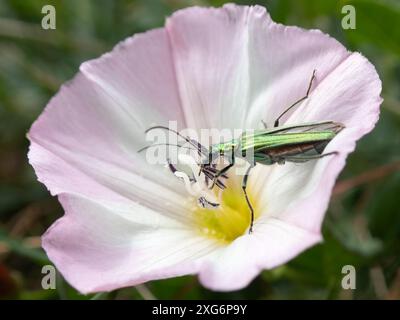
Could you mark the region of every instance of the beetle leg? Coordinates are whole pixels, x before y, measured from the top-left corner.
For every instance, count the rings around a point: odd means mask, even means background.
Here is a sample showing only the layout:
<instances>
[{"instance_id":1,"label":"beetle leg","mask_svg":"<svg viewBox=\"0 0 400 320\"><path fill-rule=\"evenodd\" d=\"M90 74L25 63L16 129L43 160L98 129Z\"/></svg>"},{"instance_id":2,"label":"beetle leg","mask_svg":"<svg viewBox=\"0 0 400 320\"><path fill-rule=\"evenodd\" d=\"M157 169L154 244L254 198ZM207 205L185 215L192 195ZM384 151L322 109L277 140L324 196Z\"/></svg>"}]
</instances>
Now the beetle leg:
<instances>
[{"instance_id":1,"label":"beetle leg","mask_svg":"<svg viewBox=\"0 0 400 320\"><path fill-rule=\"evenodd\" d=\"M242 183L242 189L244 193L246 201L250 210L250 214L251 214L250 218L250 222L249 233L250 235L253 231L254 215L254 210L252 206L248 197L247 190L246 192L248 179L250 172L250 171L253 167L254 166L250 165L247 170L243 178Z\"/></svg>"},{"instance_id":2,"label":"beetle leg","mask_svg":"<svg viewBox=\"0 0 400 320\"><path fill-rule=\"evenodd\" d=\"M261 120L262 123L265 129L268 129L267 123L263 120Z\"/></svg>"},{"instance_id":3,"label":"beetle leg","mask_svg":"<svg viewBox=\"0 0 400 320\"><path fill-rule=\"evenodd\" d=\"M230 160L228 165L220 170L216 173L213 179L213 182L210 188L208 189L212 189L216 183L216 182L220 176L224 175L231 167L235 165L235 161L234 146L232 146L231 160Z\"/></svg>"},{"instance_id":4,"label":"beetle leg","mask_svg":"<svg viewBox=\"0 0 400 320\"><path fill-rule=\"evenodd\" d=\"M308 98L312 85L313 82L315 78L315 74L316 70L314 68L309 84L307 91L305 96L295 102L278 116L274 123L274 127L278 127L280 118L284 115L290 110L297 105L303 101Z\"/></svg>"}]
</instances>

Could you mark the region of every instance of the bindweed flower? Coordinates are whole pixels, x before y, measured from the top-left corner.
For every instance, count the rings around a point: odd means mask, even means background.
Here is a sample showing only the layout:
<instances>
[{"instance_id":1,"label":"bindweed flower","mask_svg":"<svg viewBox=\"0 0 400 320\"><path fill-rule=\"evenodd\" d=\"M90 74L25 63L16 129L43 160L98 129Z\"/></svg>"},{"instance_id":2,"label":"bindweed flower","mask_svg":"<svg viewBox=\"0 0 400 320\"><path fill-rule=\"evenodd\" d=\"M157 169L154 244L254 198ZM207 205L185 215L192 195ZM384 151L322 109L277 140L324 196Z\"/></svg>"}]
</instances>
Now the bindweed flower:
<instances>
[{"instance_id":1,"label":"bindweed flower","mask_svg":"<svg viewBox=\"0 0 400 320\"><path fill-rule=\"evenodd\" d=\"M69 283L83 293L111 290L152 280L197 273L201 283L207 288L224 291L243 288L264 269L269 269L285 263L306 249L322 241L321 226L335 180L345 164L346 156L354 150L356 141L373 129L379 114L381 83L373 66L361 54L348 52L339 42L317 30L305 30L274 23L264 8L259 6L249 7L230 4L218 9L196 7L180 10L167 19L166 26L127 39L100 58L83 63L74 79L63 86L31 128L28 136L31 141L29 159L38 177L59 200L66 214L54 223L43 236L42 245L51 260ZM183 182L162 165L149 165L144 154L136 151L146 144L144 131L154 124L167 125L170 120L176 121L180 128L253 129L260 128L262 119L270 127L282 111L304 95L313 69L317 72L309 97L281 119L281 124L295 124L328 120L344 123L345 127L326 147L325 152L338 151L337 155L301 164L257 165L250 174L248 191L256 216L253 233L249 234L249 211L240 184L242 177L230 174L220 198L218 208L202 208Z\"/></svg>"}]
</instances>

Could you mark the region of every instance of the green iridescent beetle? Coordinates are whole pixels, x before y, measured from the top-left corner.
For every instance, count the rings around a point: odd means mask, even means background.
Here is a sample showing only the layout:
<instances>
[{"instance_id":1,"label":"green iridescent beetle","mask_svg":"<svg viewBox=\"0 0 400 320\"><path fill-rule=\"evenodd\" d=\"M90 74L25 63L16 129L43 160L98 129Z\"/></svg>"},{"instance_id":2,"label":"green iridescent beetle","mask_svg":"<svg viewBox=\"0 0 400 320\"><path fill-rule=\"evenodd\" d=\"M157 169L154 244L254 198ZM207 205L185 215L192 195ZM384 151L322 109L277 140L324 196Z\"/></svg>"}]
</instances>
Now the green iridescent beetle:
<instances>
[{"instance_id":1,"label":"green iridescent beetle","mask_svg":"<svg viewBox=\"0 0 400 320\"><path fill-rule=\"evenodd\" d=\"M293 125L279 126L279 121L284 114L303 101L308 98L315 75L315 70L314 70L305 96L295 102L289 107L275 120L273 128L268 129L264 123L265 128L242 133L238 138L212 145L208 148L196 141L180 134L176 131L164 126L155 126L146 130L146 132L155 129L165 129L173 132L186 141L192 148L196 150L203 160L199 164L200 168L200 172L205 174L206 178L211 181L210 189L216 186L222 189L226 187L220 179L222 177L227 178L226 174L235 164L235 159L240 158L244 159L250 164L243 177L242 182L242 189L251 214L249 233L251 233L254 221L254 210L250 202L246 191L248 179L251 169L258 164L267 165L271 165L276 163L281 164L288 162L301 163L331 155L337 154L337 151L327 153L323 153L328 143L344 128L343 124L333 121L325 121ZM222 157L227 160L229 164L218 170L214 161ZM217 208L218 204L210 202L205 199L199 199L199 203ZM176 167L172 164L168 162L170 170L174 172L177 171ZM150 147L163 144L154 144L141 149L140 151ZM197 177L190 177L194 182Z\"/></svg>"}]
</instances>

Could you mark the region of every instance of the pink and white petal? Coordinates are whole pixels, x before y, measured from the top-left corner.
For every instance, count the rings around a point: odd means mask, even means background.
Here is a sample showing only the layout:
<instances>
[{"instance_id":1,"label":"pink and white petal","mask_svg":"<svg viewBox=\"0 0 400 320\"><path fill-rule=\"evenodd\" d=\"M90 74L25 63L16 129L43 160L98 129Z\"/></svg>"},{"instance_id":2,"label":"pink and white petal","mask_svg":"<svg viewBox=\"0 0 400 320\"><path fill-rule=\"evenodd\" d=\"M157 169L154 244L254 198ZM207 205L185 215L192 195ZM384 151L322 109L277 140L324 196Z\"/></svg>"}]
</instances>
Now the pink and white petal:
<instances>
[{"instance_id":1,"label":"pink and white petal","mask_svg":"<svg viewBox=\"0 0 400 320\"><path fill-rule=\"evenodd\" d=\"M179 126L185 127L184 115L181 108L178 86L176 80L174 65L168 34L164 28L160 28L132 36L119 44L109 53L104 54L100 58L83 63L80 68L81 72L100 89L104 91L113 103L109 107L107 115L116 118L121 127L113 130L125 130L131 141L135 141L139 138L143 139L143 132L152 125L168 125L168 120L177 121ZM124 121L128 124L122 127Z\"/></svg>"},{"instance_id":2,"label":"pink and white petal","mask_svg":"<svg viewBox=\"0 0 400 320\"><path fill-rule=\"evenodd\" d=\"M327 120L333 120L344 124L347 129L356 129L359 134L352 139L356 140L360 137L371 131L379 117L379 107L383 100L380 96L382 85L376 70L374 66L364 57L358 53L352 53L333 70L327 77L320 81L304 104L295 110L286 123L311 122Z\"/></svg>"},{"instance_id":3,"label":"pink and white petal","mask_svg":"<svg viewBox=\"0 0 400 320\"><path fill-rule=\"evenodd\" d=\"M280 220L271 218L255 225L253 234L243 236L237 239L227 247L218 250L212 255L213 259L206 262L200 272L199 277L202 284L209 289L220 291L229 291L241 289L245 287L264 269L270 269L285 263L296 256L301 252L321 241L321 236L310 232Z\"/></svg>"},{"instance_id":4,"label":"pink and white petal","mask_svg":"<svg viewBox=\"0 0 400 320\"><path fill-rule=\"evenodd\" d=\"M253 10L258 13L253 20L249 19L249 32L251 36L249 43L249 48L252 65L250 76L252 92L245 127L260 128L260 119L265 120L269 126L273 125L277 117L287 108L299 99L305 96L313 71L316 70L317 77L313 82L312 90L350 55L346 48L336 40L318 30L307 30L292 26L286 26L273 22L264 8L256 6ZM281 119L280 124L286 123L287 115Z\"/></svg>"},{"instance_id":5,"label":"pink and white petal","mask_svg":"<svg viewBox=\"0 0 400 320\"><path fill-rule=\"evenodd\" d=\"M302 164L287 164L273 168L268 180L258 188L263 190L264 206L271 216L275 216L298 226L314 232L319 232L320 228L336 178L344 166L347 155L354 150L356 141L369 132L374 127L379 115L379 107L382 101L380 97L381 83L374 67L363 57L356 53L348 57L319 84L312 94L308 102L290 116L288 122L293 124L316 121L333 120L344 123L346 128L337 135L326 148L325 152L338 151L338 155Z\"/></svg>"},{"instance_id":6,"label":"pink and white petal","mask_svg":"<svg viewBox=\"0 0 400 320\"><path fill-rule=\"evenodd\" d=\"M135 285L151 280L197 273L203 260L216 246L215 242L199 237L182 224L158 220L148 217L153 214L150 209L142 208L138 205L124 206L118 203L105 203L95 202L78 196L62 194L58 197L66 211L66 215L53 224L43 237L42 244L49 257L70 284L83 293L102 291L109 291L117 288ZM142 216L141 220L135 211L139 211Z\"/></svg>"},{"instance_id":7,"label":"pink and white petal","mask_svg":"<svg viewBox=\"0 0 400 320\"><path fill-rule=\"evenodd\" d=\"M193 7L175 12L166 22L166 29L169 35L173 52L176 73L179 86L182 105L187 121L188 127L195 128L240 128L240 119L244 114L243 106L247 104L247 95L249 82L248 73L248 67L249 61L246 46L247 32L246 23L248 7L226 6L222 9Z\"/></svg>"},{"instance_id":8,"label":"pink and white petal","mask_svg":"<svg viewBox=\"0 0 400 320\"><path fill-rule=\"evenodd\" d=\"M247 7L228 4L221 9L207 8L189 8L175 13L167 22L166 27L171 41L181 99L188 125L197 128L255 128L260 126L262 118L272 125L273 121L284 109L305 94L313 69L318 69L318 78L316 84L324 78L350 54L340 43L316 30L308 31L295 27L287 27L274 23L264 8L259 6ZM192 114L190 110L199 110Z\"/></svg>"},{"instance_id":9,"label":"pink and white petal","mask_svg":"<svg viewBox=\"0 0 400 320\"><path fill-rule=\"evenodd\" d=\"M29 160L34 168L39 181L45 184L53 195L64 194L64 193L82 196L95 201L110 201L127 205L139 204L142 206L150 208L160 215L183 222L187 221L187 197L176 191L176 189L166 187L142 176L134 173L118 170L112 165L95 160L88 161L93 167L93 171L88 169L86 164L80 167L76 165L72 165L67 161L47 150L38 144L32 143L30 147ZM141 220L141 214L140 210L134 210L130 215L137 215Z\"/></svg>"},{"instance_id":10,"label":"pink and white petal","mask_svg":"<svg viewBox=\"0 0 400 320\"><path fill-rule=\"evenodd\" d=\"M79 73L72 81L62 87L59 93L51 100L43 113L33 125L28 135L31 142L29 158L38 175L40 181L44 182L53 194L64 192L81 194L96 197L95 189L107 189L128 199L156 207L162 212L169 209L160 210L163 204L174 204L170 212L182 211L184 188L177 179L172 179L169 171L161 166L149 166L145 161L144 155L136 151L146 144L144 131L152 124L166 124L169 119L183 123L183 115L181 111L175 82L170 80L174 78L169 47L165 32L159 29L129 39L119 45L110 53L98 59L82 65L83 73ZM152 191L160 190L158 196ZM161 58L163 65L159 66ZM104 194L96 196L102 198ZM127 87L130 83L133 88Z\"/></svg>"}]
</instances>

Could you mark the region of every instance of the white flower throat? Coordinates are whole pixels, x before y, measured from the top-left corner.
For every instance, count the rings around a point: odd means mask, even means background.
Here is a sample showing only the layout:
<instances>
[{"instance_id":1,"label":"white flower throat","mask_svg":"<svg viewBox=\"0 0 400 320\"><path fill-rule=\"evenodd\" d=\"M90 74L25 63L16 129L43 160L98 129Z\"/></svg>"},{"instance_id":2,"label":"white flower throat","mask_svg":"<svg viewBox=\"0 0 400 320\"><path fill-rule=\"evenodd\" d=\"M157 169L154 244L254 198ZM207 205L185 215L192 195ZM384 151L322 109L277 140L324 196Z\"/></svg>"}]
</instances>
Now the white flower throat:
<instances>
[{"instance_id":1,"label":"white flower throat","mask_svg":"<svg viewBox=\"0 0 400 320\"><path fill-rule=\"evenodd\" d=\"M193 205L191 210L197 231L206 236L215 239L224 244L230 243L238 237L246 234L250 224L250 213L241 186L241 177L234 174L230 175L223 183L227 186L224 190L215 187L210 189L210 184L195 158L186 154L178 154L178 163L186 168L191 172L178 170L173 173L184 182L187 191L193 200ZM249 196L256 209L258 201L253 197L251 185L249 191ZM255 218L259 216L258 210L255 211Z\"/></svg>"}]
</instances>

